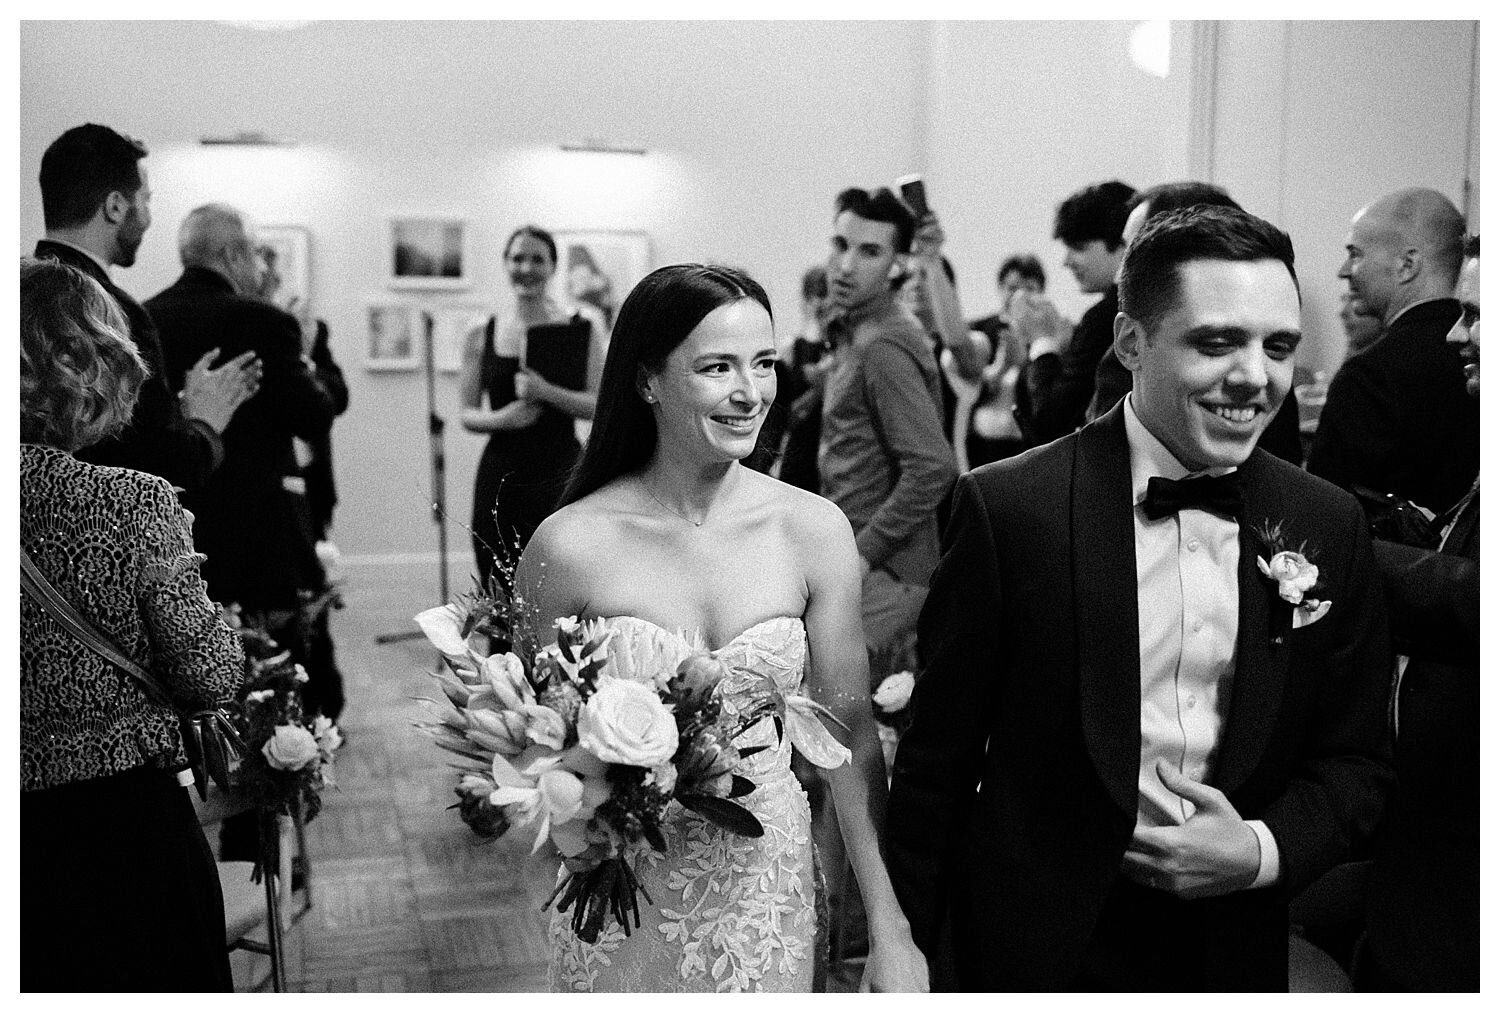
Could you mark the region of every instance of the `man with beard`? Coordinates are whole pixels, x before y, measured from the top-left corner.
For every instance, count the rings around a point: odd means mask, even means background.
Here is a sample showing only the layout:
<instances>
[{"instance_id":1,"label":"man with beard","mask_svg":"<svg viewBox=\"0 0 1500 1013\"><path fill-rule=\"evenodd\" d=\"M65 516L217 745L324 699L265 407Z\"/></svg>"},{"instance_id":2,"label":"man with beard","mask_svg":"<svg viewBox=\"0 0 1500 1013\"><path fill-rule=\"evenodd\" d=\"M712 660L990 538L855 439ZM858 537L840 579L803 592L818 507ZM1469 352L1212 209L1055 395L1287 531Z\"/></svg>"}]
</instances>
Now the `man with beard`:
<instances>
[{"instance_id":1,"label":"man with beard","mask_svg":"<svg viewBox=\"0 0 1500 1013\"><path fill-rule=\"evenodd\" d=\"M208 346L186 372L180 398L169 389L161 344L150 314L110 278L110 266L131 267L151 220L149 183L141 160L147 153L144 145L103 125L85 124L66 131L43 154L40 176L46 237L37 244L34 254L74 266L99 282L123 308L135 342L150 373L144 385L129 427L117 436L80 450L77 456L92 463L130 468L155 474L186 490L200 488L224 458L223 432L238 407L257 391L260 369L253 352L245 352L216 369L209 368L221 350Z\"/></svg>"}]
</instances>

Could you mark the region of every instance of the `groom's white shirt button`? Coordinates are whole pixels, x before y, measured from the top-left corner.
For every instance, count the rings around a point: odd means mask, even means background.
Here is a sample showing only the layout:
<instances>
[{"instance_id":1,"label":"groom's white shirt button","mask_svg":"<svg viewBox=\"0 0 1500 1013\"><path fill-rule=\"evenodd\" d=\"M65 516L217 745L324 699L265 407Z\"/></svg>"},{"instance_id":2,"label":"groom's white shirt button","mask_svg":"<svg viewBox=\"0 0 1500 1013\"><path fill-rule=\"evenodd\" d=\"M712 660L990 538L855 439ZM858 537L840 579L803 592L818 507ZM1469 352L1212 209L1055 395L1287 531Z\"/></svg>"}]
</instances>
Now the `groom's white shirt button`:
<instances>
[{"instance_id":1,"label":"groom's white shirt button","mask_svg":"<svg viewBox=\"0 0 1500 1013\"><path fill-rule=\"evenodd\" d=\"M1191 474L1141 422L1128 396L1123 410L1131 465L1138 595L1141 685L1141 759L1138 780L1138 825L1151 826L1182 824L1196 811L1191 803L1164 787L1155 769L1161 758L1197 782L1210 779L1233 684L1239 610L1239 530L1237 522L1200 509L1188 509L1151 521L1140 507L1150 477L1179 480ZM1269 885L1279 877L1279 856L1274 839L1261 821L1247 820L1261 842L1261 867L1254 886ZM1222 467L1207 473L1218 475L1234 470Z\"/></svg>"}]
</instances>

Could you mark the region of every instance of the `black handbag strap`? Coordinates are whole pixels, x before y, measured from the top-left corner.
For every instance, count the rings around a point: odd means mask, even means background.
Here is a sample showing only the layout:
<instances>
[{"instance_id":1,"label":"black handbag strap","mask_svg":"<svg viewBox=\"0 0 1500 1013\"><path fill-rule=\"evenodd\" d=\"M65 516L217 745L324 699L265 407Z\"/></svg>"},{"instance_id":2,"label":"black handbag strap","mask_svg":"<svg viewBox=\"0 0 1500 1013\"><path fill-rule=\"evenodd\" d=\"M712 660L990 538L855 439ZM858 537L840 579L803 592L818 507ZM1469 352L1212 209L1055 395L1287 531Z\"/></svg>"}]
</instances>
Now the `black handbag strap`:
<instances>
[{"instance_id":1,"label":"black handbag strap","mask_svg":"<svg viewBox=\"0 0 1500 1013\"><path fill-rule=\"evenodd\" d=\"M78 612L37 567L23 546L20 553L22 589L48 613L73 634L83 645L135 678L143 687L154 703L171 708L170 698L159 682L141 666L127 656L108 638Z\"/></svg>"}]
</instances>

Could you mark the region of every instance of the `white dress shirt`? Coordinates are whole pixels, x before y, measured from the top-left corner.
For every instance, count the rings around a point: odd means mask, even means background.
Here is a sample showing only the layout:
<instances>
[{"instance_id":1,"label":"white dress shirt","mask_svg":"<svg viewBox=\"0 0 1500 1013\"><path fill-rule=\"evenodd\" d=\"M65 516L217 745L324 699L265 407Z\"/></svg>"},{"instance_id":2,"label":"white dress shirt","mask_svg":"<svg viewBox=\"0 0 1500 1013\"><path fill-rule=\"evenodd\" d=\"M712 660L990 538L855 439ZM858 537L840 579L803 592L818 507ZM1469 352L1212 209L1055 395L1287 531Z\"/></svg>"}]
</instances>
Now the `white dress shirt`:
<instances>
[{"instance_id":1,"label":"white dress shirt","mask_svg":"<svg viewBox=\"0 0 1500 1013\"><path fill-rule=\"evenodd\" d=\"M1235 470L1225 467L1190 473L1144 425L1133 408L1133 394L1125 399L1124 420L1130 455L1138 595L1141 693L1141 752L1138 785L1138 826L1182 825L1196 811L1192 803L1166 788L1156 773L1157 760L1164 760L1194 782L1210 782L1223 725L1231 699L1235 670L1239 609L1239 525L1234 521L1200 509L1186 509L1155 520L1147 519L1142 505L1150 477L1178 480L1205 474L1220 475ZM1260 840L1260 867L1252 888L1272 884L1279 878L1279 853L1273 836L1260 820L1247 822Z\"/></svg>"}]
</instances>

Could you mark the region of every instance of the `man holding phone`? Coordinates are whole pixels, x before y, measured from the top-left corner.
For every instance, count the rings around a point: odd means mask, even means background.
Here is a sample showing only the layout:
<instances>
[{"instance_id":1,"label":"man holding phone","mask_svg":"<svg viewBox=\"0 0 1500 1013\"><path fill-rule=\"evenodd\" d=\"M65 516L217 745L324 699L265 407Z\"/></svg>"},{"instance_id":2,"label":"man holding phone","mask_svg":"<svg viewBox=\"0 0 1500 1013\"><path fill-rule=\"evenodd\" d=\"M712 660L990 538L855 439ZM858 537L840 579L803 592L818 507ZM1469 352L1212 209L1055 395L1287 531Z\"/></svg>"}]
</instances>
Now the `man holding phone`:
<instances>
[{"instance_id":1,"label":"man holding phone","mask_svg":"<svg viewBox=\"0 0 1500 1013\"><path fill-rule=\"evenodd\" d=\"M897 300L893 285L902 277L917 225L909 208L886 187L871 192L851 187L838 196L828 266L829 294L841 317L834 363L827 382L819 456L822 494L843 508L854 529L864 577L864 622L867 645L873 653L908 654L930 575L938 559L937 507L957 474L953 454L943 435L940 380L936 359L917 319Z\"/></svg>"},{"instance_id":2,"label":"man holding phone","mask_svg":"<svg viewBox=\"0 0 1500 1013\"><path fill-rule=\"evenodd\" d=\"M888 187L870 191L851 187L838 195L827 264L828 296L834 312L828 330L834 349L825 382L818 456L821 494L842 508L855 533L861 563L863 629L872 664L872 680L914 664L916 625L939 554L938 506L956 477L955 457L943 434L940 375L935 355L919 321L897 298L918 225L910 209ZM843 959L863 953L863 926L857 890L845 889L847 869L832 808L814 801L814 829L828 873L832 975L841 975Z\"/></svg>"}]
</instances>

